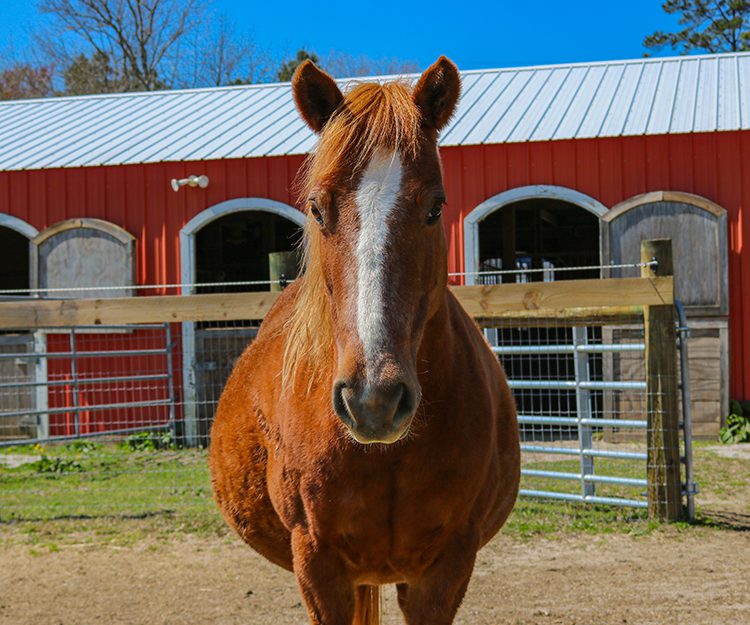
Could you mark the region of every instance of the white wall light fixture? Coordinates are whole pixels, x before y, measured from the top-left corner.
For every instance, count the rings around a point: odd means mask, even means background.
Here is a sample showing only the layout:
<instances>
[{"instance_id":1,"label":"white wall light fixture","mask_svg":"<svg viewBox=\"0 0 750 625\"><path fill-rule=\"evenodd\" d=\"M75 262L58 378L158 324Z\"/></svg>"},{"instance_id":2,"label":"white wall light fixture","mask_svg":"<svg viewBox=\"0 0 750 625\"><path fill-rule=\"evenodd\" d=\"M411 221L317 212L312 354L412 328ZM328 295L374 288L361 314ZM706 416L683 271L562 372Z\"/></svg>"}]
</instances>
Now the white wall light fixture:
<instances>
[{"instance_id":1,"label":"white wall light fixture","mask_svg":"<svg viewBox=\"0 0 750 625\"><path fill-rule=\"evenodd\" d=\"M195 176L197 175L191 175L183 179L172 179L170 183L173 191L177 192L183 186L206 188L209 183L209 178L205 175Z\"/></svg>"}]
</instances>

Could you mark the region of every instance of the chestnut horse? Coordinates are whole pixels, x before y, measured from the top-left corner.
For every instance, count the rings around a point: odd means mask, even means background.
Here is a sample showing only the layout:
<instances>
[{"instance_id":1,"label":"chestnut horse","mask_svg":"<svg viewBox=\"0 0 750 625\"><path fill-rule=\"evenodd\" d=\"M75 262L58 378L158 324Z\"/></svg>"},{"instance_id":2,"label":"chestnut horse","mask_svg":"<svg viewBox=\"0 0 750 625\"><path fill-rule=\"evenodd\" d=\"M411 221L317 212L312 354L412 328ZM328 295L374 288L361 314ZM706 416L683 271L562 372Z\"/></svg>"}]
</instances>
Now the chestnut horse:
<instances>
[{"instance_id":1,"label":"chestnut horse","mask_svg":"<svg viewBox=\"0 0 750 625\"><path fill-rule=\"evenodd\" d=\"M308 61L299 66L293 80L294 99L304 120L319 136L318 146L303 171L308 216L303 276L282 292L264 322L256 339L239 360L221 397L211 434L210 463L215 498L227 522L260 554L295 574L312 624L325 625L379 623L379 584L397 584L398 602L408 625L450 625L471 577L477 551L500 529L515 503L519 478L519 442L514 402L501 367L478 329L447 287L447 248L440 215L446 200L436 139L454 111L461 85L454 63L442 57L422 75L413 90L402 82L357 85L345 97L332 78Z\"/></svg>"}]
</instances>

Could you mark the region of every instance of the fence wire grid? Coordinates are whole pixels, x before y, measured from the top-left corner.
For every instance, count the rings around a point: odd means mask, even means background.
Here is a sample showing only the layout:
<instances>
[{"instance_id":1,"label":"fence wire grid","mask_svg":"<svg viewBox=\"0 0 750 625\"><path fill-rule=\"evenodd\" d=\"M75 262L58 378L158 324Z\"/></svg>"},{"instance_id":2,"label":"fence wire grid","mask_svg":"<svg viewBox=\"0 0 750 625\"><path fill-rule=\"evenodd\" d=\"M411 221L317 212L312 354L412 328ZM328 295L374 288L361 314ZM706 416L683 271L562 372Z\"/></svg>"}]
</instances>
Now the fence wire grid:
<instances>
[{"instance_id":1,"label":"fence wire grid","mask_svg":"<svg viewBox=\"0 0 750 625\"><path fill-rule=\"evenodd\" d=\"M0 334L0 520L57 518L70 516L135 515L212 507L206 452L213 415L224 384L240 354L257 334L260 321L195 322L32 329L20 328ZM644 508L648 505L647 441L659 438L647 435L649 398L661 384L647 385L643 319L636 316L616 322L582 318L569 323L539 319L479 322L492 349L502 362L517 401L522 452L522 496Z\"/></svg>"}]
</instances>

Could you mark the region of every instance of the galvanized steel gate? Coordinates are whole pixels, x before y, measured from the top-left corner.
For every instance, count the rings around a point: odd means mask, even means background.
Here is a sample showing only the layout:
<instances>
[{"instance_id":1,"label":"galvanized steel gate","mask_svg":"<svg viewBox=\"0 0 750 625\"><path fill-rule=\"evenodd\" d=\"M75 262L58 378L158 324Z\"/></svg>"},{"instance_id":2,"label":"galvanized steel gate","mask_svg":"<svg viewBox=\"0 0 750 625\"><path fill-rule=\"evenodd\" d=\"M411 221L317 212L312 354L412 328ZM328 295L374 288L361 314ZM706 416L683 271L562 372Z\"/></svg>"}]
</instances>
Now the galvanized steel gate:
<instances>
[{"instance_id":1,"label":"galvanized steel gate","mask_svg":"<svg viewBox=\"0 0 750 625\"><path fill-rule=\"evenodd\" d=\"M5 375L0 383L0 406L9 405L8 399L20 395L31 395L35 401L0 411L3 424L0 433L0 446L54 442L101 436L125 435L137 432L171 430L174 437L177 425L173 365L173 346L169 323L121 326L82 326L39 329L25 335L34 348L7 350L0 354L0 363L8 361L22 363L31 375ZM13 435L11 420L27 426L24 435ZM107 415L108 427L103 427L103 415Z\"/></svg>"},{"instance_id":2,"label":"galvanized steel gate","mask_svg":"<svg viewBox=\"0 0 750 625\"><path fill-rule=\"evenodd\" d=\"M509 366L509 383L519 400L519 423L522 434L521 448L525 456L536 454L577 460L579 471L524 467L521 472L524 477L567 482L578 482L577 493L567 489L521 488L520 495L646 508L648 503L642 496L620 497L597 495L597 485L606 484L645 490L647 486L645 471L647 455L646 451L604 449L594 443L594 435L607 428L645 432L647 425L647 418L628 418L615 414L604 417L594 404L601 404L603 394L624 391L643 395L646 390L645 372L642 380L602 379L603 375L592 375L592 355L637 354L642 358L645 350L644 342L595 342L591 340L591 328L575 326L565 332L570 340L564 343L546 344L503 344L496 329L486 331L494 352L505 362L514 356L538 359L562 357L570 361L570 375L545 379L513 378L513 366ZM572 395L572 406L555 414L537 414L524 411L522 392L540 392L553 392ZM608 475L597 472L596 460L602 458L640 462L643 477L633 477L626 475ZM524 426L539 426L536 431L552 442L540 444L531 433L524 434ZM599 393L599 401L595 402L594 393Z\"/></svg>"}]
</instances>

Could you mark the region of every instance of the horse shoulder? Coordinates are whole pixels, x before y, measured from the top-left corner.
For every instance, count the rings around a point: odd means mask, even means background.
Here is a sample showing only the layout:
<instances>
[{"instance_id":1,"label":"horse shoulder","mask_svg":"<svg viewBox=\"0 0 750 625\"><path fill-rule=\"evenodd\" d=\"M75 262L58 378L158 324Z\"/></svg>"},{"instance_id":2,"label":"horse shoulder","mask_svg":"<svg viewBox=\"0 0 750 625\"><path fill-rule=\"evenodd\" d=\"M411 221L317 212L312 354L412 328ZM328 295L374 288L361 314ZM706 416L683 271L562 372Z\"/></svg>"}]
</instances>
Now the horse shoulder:
<instances>
[{"instance_id":1,"label":"horse shoulder","mask_svg":"<svg viewBox=\"0 0 750 625\"><path fill-rule=\"evenodd\" d=\"M461 372L466 375L475 376L474 381L482 384L487 388L501 388L507 386L506 377L498 359L492 351L476 321L468 314L455 296L449 292L449 304L451 332L457 344L453 348L454 353L459 353L463 355Z\"/></svg>"},{"instance_id":2,"label":"horse shoulder","mask_svg":"<svg viewBox=\"0 0 750 625\"><path fill-rule=\"evenodd\" d=\"M463 398L473 398L473 408L485 411L489 419L490 432L485 433L484 439L493 443L486 474L475 507L480 529L481 543L485 544L501 527L513 507L518 489L520 474L520 446L515 401L502 366L490 347L478 325L464 310L456 298L451 295L452 322L454 333L464 344L460 350L453 350L464 355L464 383L470 386L470 392L464 392Z\"/></svg>"},{"instance_id":3,"label":"horse shoulder","mask_svg":"<svg viewBox=\"0 0 750 625\"><path fill-rule=\"evenodd\" d=\"M226 384L221 396L211 430L211 464L215 471L219 465L234 461L243 464L251 461L250 454L265 454L274 443L275 434L268 424L274 415L280 392L280 375L284 344L283 335L284 324L294 300L295 289L293 284L285 290L268 313L257 336L239 358Z\"/></svg>"},{"instance_id":4,"label":"horse shoulder","mask_svg":"<svg viewBox=\"0 0 750 625\"><path fill-rule=\"evenodd\" d=\"M284 291L267 315L256 338L240 356L221 396L212 428L209 455L214 493L218 506L225 518L237 531L244 540L268 559L291 570L291 558L289 533L275 511L268 488L267 476L270 459L279 443L277 429L273 424L280 391L280 373L284 346L283 329L294 299L295 289L293 285Z\"/></svg>"}]
</instances>

